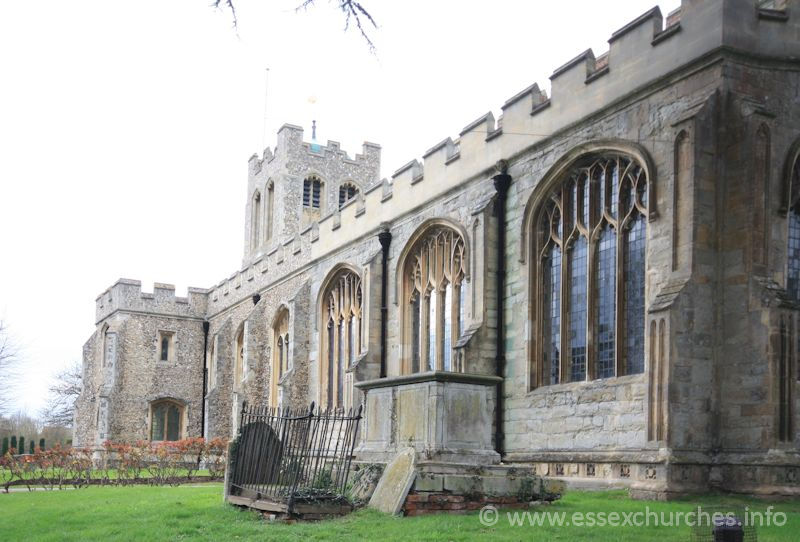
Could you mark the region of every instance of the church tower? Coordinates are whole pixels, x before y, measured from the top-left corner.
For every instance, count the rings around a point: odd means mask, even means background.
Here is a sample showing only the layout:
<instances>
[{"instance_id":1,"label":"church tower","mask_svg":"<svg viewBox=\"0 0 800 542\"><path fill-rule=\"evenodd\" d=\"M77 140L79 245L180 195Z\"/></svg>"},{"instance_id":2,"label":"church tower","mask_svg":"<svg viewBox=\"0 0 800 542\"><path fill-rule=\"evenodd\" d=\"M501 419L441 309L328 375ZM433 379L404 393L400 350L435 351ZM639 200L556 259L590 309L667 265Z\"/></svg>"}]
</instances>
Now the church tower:
<instances>
[{"instance_id":1,"label":"church tower","mask_svg":"<svg viewBox=\"0 0 800 542\"><path fill-rule=\"evenodd\" d=\"M275 149L266 148L261 159L256 155L250 157L244 231L243 267L284 245L323 218L336 213L345 206L362 198L365 191L378 184L380 177L380 145L364 142L361 153L352 158L340 148L339 142L329 140L326 145L319 145L316 136L316 121L312 122L312 142L303 141L304 128L286 123L279 130Z\"/></svg>"}]
</instances>

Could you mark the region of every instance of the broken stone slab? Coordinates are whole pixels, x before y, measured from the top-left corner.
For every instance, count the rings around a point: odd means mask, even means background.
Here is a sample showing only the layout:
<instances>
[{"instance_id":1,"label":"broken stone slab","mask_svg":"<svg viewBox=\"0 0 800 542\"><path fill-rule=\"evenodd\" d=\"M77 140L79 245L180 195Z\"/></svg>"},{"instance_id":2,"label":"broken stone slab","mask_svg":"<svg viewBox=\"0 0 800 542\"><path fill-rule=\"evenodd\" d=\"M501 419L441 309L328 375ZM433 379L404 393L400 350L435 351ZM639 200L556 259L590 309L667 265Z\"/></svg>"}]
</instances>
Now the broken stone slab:
<instances>
[{"instance_id":1,"label":"broken stone slab","mask_svg":"<svg viewBox=\"0 0 800 542\"><path fill-rule=\"evenodd\" d=\"M397 515L401 512L407 496L416 476L416 455L413 448L406 448L397 454L387 465L369 502L369 507L391 515Z\"/></svg>"}]
</instances>

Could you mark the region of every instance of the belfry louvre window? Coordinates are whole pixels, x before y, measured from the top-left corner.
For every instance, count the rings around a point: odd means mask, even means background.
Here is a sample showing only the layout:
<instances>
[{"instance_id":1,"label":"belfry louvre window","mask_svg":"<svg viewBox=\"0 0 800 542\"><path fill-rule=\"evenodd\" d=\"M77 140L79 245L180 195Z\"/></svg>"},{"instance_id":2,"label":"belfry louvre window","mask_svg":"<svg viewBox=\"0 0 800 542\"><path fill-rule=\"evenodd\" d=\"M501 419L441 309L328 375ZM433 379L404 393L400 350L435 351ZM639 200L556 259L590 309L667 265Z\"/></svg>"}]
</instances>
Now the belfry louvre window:
<instances>
[{"instance_id":1,"label":"belfry louvre window","mask_svg":"<svg viewBox=\"0 0 800 542\"><path fill-rule=\"evenodd\" d=\"M533 280L535 295L535 326L534 381L544 385L644 372L644 308L646 229L648 182L645 171L635 160L619 155L606 155L579 162L553 190L535 218Z\"/></svg>"},{"instance_id":2,"label":"belfry louvre window","mask_svg":"<svg viewBox=\"0 0 800 542\"><path fill-rule=\"evenodd\" d=\"M303 187L303 206L308 207L317 208L321 208L322 186L322 181L314 175L305 179Z\"/></svg>"},{"instance_id":3,"label":"belfry louvre window","mask_svg":"<svg viewBox=\"0 0 800 542\"><path fill-rule=\"evenodd\" d=\"M467 266L464 240L459 233L448 227L438 226L433 228L415 244L405 263L405 323L406 343L410 345L410 359L405 360L406 372L445 371L455 371L453 349L464 328L465 279Z\"/></svg>"},{"instance_id":4,"label":"belfry louvre window","mask_svg":"<svg viewBox=\"0 0 800 542\"><path fill-rule=\"evenodd\" d=\"M358 193L358 188L354 184L350 183L343 183L339 188L339 208L342 208L346 203L355 198Z\"/></svg>"},{"instance_id":5,"label":"belfry louvre window","mask_svg":"<svg viewBox=\"0 0 800 542\"><path fill-rule=\"evenodd\" d=\"M362 320L363 297L361 279L356 273L346 270L341 272L333 279L325 292L321 319L323 323L322 342L320 350L323 354L321 368L321 403L331 408L347 408L352 406L352 375L347 372L361 353L363 327Z\"/></svg>"},{"instance_id":6,"label":"belfry louvre window","mask_svg":"<svg viewBox=\"0 0 800 542\"><path fill-rule=\"evenodd\" d=\"M151 424L150 439L153 441L176 441L181 439L183 411L183 407L176 402L164 400L156 402L151 405Z\"/></svg>"}]
</instances>

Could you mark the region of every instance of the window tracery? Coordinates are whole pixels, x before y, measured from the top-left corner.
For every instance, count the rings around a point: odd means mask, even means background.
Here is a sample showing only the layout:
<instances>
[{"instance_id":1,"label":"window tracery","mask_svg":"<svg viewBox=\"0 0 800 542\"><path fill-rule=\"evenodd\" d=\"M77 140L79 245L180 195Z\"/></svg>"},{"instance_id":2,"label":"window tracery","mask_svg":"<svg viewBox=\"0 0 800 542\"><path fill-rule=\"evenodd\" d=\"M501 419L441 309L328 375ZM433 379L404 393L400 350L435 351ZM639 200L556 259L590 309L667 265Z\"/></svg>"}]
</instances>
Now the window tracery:
<instances>
[{"instance_id":1,"label":"window tracery","mask_svg":"<svg viewBox=\"0 0 800 542\"><path fill-rule=\"evenodd\" d=\"M406 283L405 315L407 341L410 346L410 358L406 365L406 372L445 371L454 371L454 358L453 349L464 329L465 278L467 273L466 248L462 236L452 228L436 226L417 242L406 260L404 272Z\"/></svg>"},{"instance_id":2,"label":"window tracery","mask_svg":"<svg viewBox=\"0 0 800 542\"><path fill-rule=\"evenodd\" d=\"M361 279L356 273L349 270L342 270L328 285L323 298L322 315L323 329L321 345L322 358L321 369L321 402L331 408L349 408L352 404L352 377L348 370L355 362L361 352L363 328L362 317L363 296Z\"/></svg>"},{"instance_id":3,"label":"window tracery","mask_svg":"<svg viewBox=\"0 0 800 542\"><path fill-rule=\"evenodd\" d=\"M606 155L579 162L553 190L538 216L535 239L536 271L534 275L538 300L535 360L537 364L535 375L543 385L644 372L644 307L646 228L648 181L644 169L635 161L622 155Z\"/></svg>"}]
</instances>

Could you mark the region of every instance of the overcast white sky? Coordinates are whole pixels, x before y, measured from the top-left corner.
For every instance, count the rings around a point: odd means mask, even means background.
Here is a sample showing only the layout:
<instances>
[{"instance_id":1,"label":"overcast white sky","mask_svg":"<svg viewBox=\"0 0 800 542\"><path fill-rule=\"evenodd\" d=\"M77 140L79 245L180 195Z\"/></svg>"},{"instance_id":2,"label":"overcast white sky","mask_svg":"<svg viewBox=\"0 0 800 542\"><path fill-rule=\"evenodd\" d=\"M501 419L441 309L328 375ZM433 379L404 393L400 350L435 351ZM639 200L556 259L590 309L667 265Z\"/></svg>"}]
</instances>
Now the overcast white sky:
<instances>
[{"instance_id":1,"label":"overcast white sky","mask_svg":"<svg viewBox=\"0 0 800 542\"><path fill-rule=\"evenodd\" d=\"M491 109L498 115L502 102L535 81L548 89L551 71L588 47L605 53L610 34L654 5L653 0L491 1L361 0L380 26L371 32L378 50L373 56L356 31L343 32L344 20L334 3L323 0L306 12L293 11L300 0L237 0L238 32L231 27L231 13L210 8L211 0L66 1L0 0L0 315L22 346L27 376L20 385L19 408L33 413L43 405L49 378L70 361L80 359L82 346L94 329L94 298L119 277L141 279L149 292L153 281L175 283L181 296L188 286L208 287L237 270L241 261L247 158L262 149L264 137L265 67L269 67L266 144L274 147L276 130L285 122L306 126L308 141L312 119L317 119L319 141L336 140L353 155L365 139L383 145L383 177ZM680 5L678 0L660 3L664 15Z\"/></svg>"}]
</instances>

